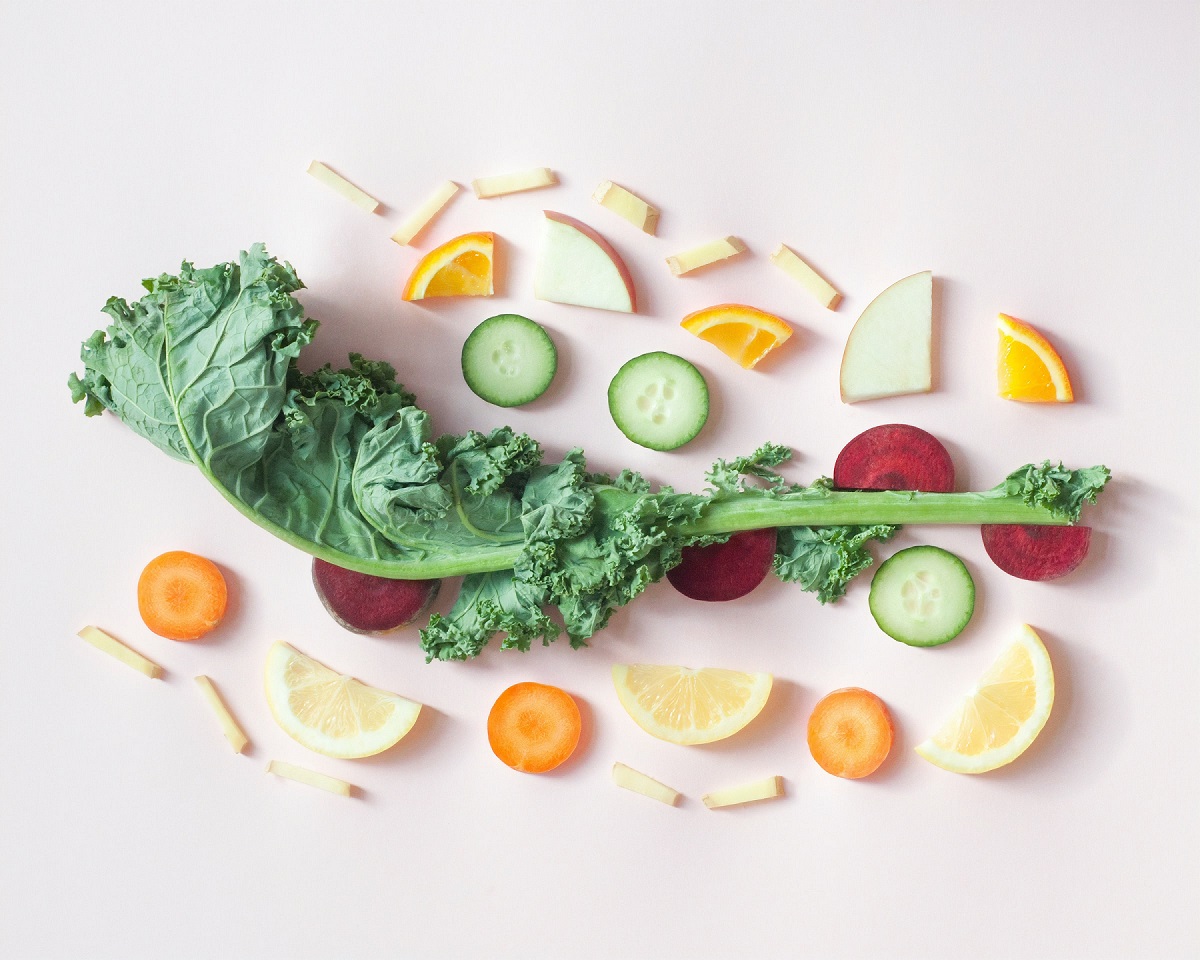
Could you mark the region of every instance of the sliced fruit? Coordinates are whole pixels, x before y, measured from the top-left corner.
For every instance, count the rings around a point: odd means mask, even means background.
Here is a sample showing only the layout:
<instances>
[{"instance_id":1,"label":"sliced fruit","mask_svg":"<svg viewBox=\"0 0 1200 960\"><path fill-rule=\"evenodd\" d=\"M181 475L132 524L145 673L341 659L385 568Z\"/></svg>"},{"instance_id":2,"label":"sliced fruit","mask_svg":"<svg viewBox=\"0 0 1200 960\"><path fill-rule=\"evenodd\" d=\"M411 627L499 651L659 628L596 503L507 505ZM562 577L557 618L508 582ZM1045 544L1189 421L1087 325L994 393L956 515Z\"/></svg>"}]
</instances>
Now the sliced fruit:
<instances>
[{"instance_id":1,"label":"sliced fruit","mask_svg":"<svg viewBox=\"0 0 1200 960\"><path fill-rule=\"evenodd\" d=\"M869 598L870 610L879 627L892 638L912 646L934 646L948 642L960 634L970 620L974 609L975 589L973 580L962 561L952 553L934 546L916 546L897 552L881 565L872 579Z\"/></svg>"},{"instance_id":2,"label":"sliced fruit","mask_svg":"<svg viewBox=\"0 0 1200 960\"><path fill-rule=\"evenodd\" d=\"M932 737L914 748L920 756L943 769L960 773L982 773L1010 763L1028 748L1043 728L1053 705L1055 685L1050 657L1041 639L1029 625L1022 625L1016 636Z\"/></svg>"},{"instance_id":3,"label":"sliced fruit","mask_svg":"<svg viewBox=\"0 0 1200 960\"><path fill-rule=\"evenodd\" d=\"M327 775L321 774L293 764L272 759L267 765L267 772L283 778L314 787L340 796L351 797L356 789L353 785L347 782Z\"/></svg>"},{"instance_id":4,"label":"sliced fruit","mask_svg":"<svg viewBox=\"0 0 1200 960\"><path fill-rule=\"evenodd\" d=\"M225 613L227 602L227 585L219 568L209 559L184 551L170 551L153 559L142 571L137 586L138 607L143 621L150 630L160 636L179 641L195 640L207 634L217 626Z\"/></svg>"},{"instance_id":5,"label":"sliced fruit","mask_svg":"<svg viewBox=\"0 0 1200 960\"><path fill-rule=\"evenodd\" d=\"M1064 576L1076 569L1087 555L1090 543L1091 528L1086 526L1054 526L1003 524L990 524L981 526L983 544L989 557L1003 571L1015 577L1031 581L1046 581Z\"/></svg>"},{"instance_id":6,"label":"sliced fruit","mask_svg":"<svg viewBox=\"0 0 1200 960\"><path fill-rule=\"evenodd\" d=\"M670 806L675 806L678 802L681 794L677 791L644 774L637 771L620 762L615 762L612 769L612 776L615 783L623 788L661 802Z\"/></svg>"},{"instance_id":7,"label":"sliced fruit","mask_svg":"<svg viewBox=\"0 0 1200 960\"><path fill-rule=\"evenodd\" d=\"M819 304L831 310L836 310L842 299L842 295L797 254L792 249L781 243L769 258L776 266L806 289Z\"/></svg>"},{"instance_id":8,"label":"sliced fruit","mask_svg":"<svg viewBox=\"0 0 1200 960\"><path fill-rule=\"evenodd\" d=\"M784 778L780 776L773 776L754 782L711 792L702 797L705 806L711 809L716 809L780 797L784 795Z\"/></svg>"},{"instance_id":9,"label":"sliced fruit","mask_svg":"<svg viewBox=\"0 0 1200 960\"><path fill-rule=\"evenodd\" d=\"M449 201L459 190L459 185L452 181L445 181L415 210L405 219L391 236L392 241L402 245L408 245L439 215Z\"/></svg>"},{"instance_id":10,"label":"sliced fruit","mask_svg":"<svg viewBox=\"0 0 1200 960\"><path fill-rule=\"evenodd\" d=\"M870 775L882 764L890 751L894 734L893 722L887 707L878 696L862 688L850 687L834 691L820 700L808 719L807 742L814 760L829 774L848 779L859 779Z\"/></svg>"},{"instance_id":11,"label":"sliced fruit","mask_svg":"<svg viewBox=\"0 0 1200 960\"><path fill-rule=\"evenodd\" d=\"M792 334L791 327L781 318L749 306L737 304L722 304L693 312L684 318L680 325L687 331L715 346L745 369L751 369L766 355L789 339Z\"/></svg>"},{"instance_id":12,"label":"sliced fruit","mask_svg":"<svg viewBox=\"0 0 1200 960\"><path fill-rule=\"evenodd\" d=\"M368 635L384 634L412 622L425 611L436 597L440 586L441 580L402 580L380 577L345 569L315 557L312 566L312 580L318 596L327 612L341 626L351 632Z\"/></svg>"},{"instance_id":13,"label":"sliced fruit","mask_svg":"<svg viewBox=\"0 0 1200 960\"><path fill-rule=\"evenodd\" d=\"M359 758L377 754L391 747L407 734L417 719L421 705L392 693L372 687L336 672L282 642L275 642L269 650L265 671L265 692L272 715L281 728L298 743L315 752L335 758Z\"/></svg>"},{"instance_id":14,"label":"sliced fruit","mask_svg":"<svg viewBox=\"0 0 1200 960\"><path fill-rule=\"evenodd\" d=\"M532 682L522 682L505 689L489 712L487 728L489 743L495 755L507 765L521 772L540 773L553 769L568 759L577 747L581 733L581 716L577 703L568 693L558 687Z\"/></svg>"},{"instance_id":15,"label":"sliced fruit","mask_svg":"<svg viewBox=\"0 0 1200 960\"><path fill-rule=\"evenodd\" d=\"M104 652L151 679L160 679L164 670L157 664L134 651L123 643L97 627L89 625L82 628L77 635L96 648Z\"/></svg>"},{"instance_id":16,"label":"sliced fruit","mask_svg":"<svg viewBox=\"0 0 1200 960\"><path fill-rule=\"evenodd\" d=\"M997 325L999 337L998 358L998 392L1002 398L1025 402L1073 402L1074 396L1068 373L1056 350L1036 329L1021 321L1001 313Z\"/></svg>"},{"instance_id":17,"label":"sliced fruit","mask_svg":"<svg viewBox=\"0 0 1200 960\"><path fill-rule=\"evenodd\" d=\"M202 697L209 706L217 720L223 734L233 749L235 753L241 753L249 741L245 733L234 718L209 677L201 675L194 678Z\"/></svg>"},{"instance_id":18,"label":"sliced fruit","mask_svg":"<svg viewBox=\"0 0 1200 960\"><path fill-rule=\"evenodd\" d=\"M612 674L618 698L635 723L651 735L668 742L686 745L708 743L727 738L744 728L763 708L771 691L773 675L766 673L748 673L716 668L691 669L679 666L635 665L613 665Z\"/></svg>"},{"instance_id":19,"label":"sliced fruit","mask_svg":"<svg viewBox=\"0 0 1200 960\"><path fill-rule=\"evenodd\" d=\"M937 438L922 429L906 424L885 424L868 429L851 440L840 452L835 462L833 477L835 487L847 490L912 490L928 492L953 492L955 472L949 453Z\"/></svg>"},{"instance_id":20,"label":"sliced fruit","mask_svg":"<svg viewBox=\"0 0 1200 960\"><path fill-rule=\"evenodd\" d=\"M642 231L652 236L655 235L659 218L659 210L651 204L624 188L610 181L603 181L593 193L593 200L620 216Z\"/></svg>"},{"instance_id":21,"label":"sliced fruit","mask_svg":"<svg viewBox=\"0 0 1200 960\"><path fill-rule=\"evenodd\" d=\"M749 593L763 581L772 568L776 548L777 534L773 527L734 533L725 543L685 547L682 551L682 561L667 572L667 579L676 590L692 599L704 601L727 601L737 599Z\"/></svg>"},{"instance_id":22,"label":"sliced fruit","mask_svg":"<svg viewBox=\"0 0 1200 960\"><path fill-rule=\"evenodd\" d=\"M582 222L563 214L547 210L544 214L542 238L535 271L534 296L538 299L565 304L629 313L636 312L636 297L632 278L623 260L612 246L597 232Z\"/></svg>"},{"instance_id":23,"label":"sliced fruit","mask_svg":"<svg viewBox=\"0 0 1200 960\"><path fill-rule=\"evenodd\" d=\"M503 407L519 406L537 399L548 389L557 369L557 351L551 338L541 326L526 317L514 314L502 314L486 319L470 333L464 344L461 355L461 368L465 382L476 395L488 402Z\"/></svg>"},{"instance_id":24,"label":"sliced fruit","mask_svg":"<svg viewBox=\"0 0 1200 960\"><path fill-rule=\"evenodd\" d=\"M695 366L678 356L663 352L655 352L636 357L626 362L615 375L609 386L608 399L610 413L618 428L632 441L647 448L662 451L675 449L690 441L700 432L708 418L709 398L707 383Z\"/></svg>"},{"instance_id":25,"label":"sliced fruit","mask_svg":"<svg viewBox=\"0 0 1200 960\"><path fill-rule=\"evenodd\" d=\"M729 236L700 245L667 258L666 261L673 275L682 276L702 268L734 257L746 251L746 246L737 237Z\"/></svg>"},{"instance_id":26,"label":"sliced fruit","mask_svg":"<svg viewBox=\"0 0 1200 960\"><path fill-rule=\"evenodd\" d=\"M310 175L359 207L369 213L374 213L381 203L376 199L350 182L323 163L313 160L307 170Z\"/></svg>"},{"instance_id":27,"label":"sliced fruit","mask_svg":"<svg viewBox=\"0 0 1200 960\"><path fill-rule=\"evenodd\" d=\"M490 231L460 235L434 249L423 257L411 274L403 291L403 300L416 301L432 298L459 296L489 296L494 293L493 272L495 237Z\"/></svg>"},{"instance_id":28,"label":"sliced fruit","mask_svg":"<svg viewBox=\"0 0 1200 960\"><path fill-rule=\"evenodd\" d=\"M926 271L897 281L875 298L860 315L847 340L842 360L840 379L842 401L847 403L898 395L929 392L932 386L932 272Z\"/></svg>"},{"instance_id":29,"label":"sliced fruit","mask_svg":"<svg viewBox=\"0 0 1200 960\"><path fill-rule=\"evenodd\" d=\"M555 185L559 182L554 172L549 168L543 167L476 179L472 181L472 187L477 198L486 199Z\"/></svg>"}]
</instances>

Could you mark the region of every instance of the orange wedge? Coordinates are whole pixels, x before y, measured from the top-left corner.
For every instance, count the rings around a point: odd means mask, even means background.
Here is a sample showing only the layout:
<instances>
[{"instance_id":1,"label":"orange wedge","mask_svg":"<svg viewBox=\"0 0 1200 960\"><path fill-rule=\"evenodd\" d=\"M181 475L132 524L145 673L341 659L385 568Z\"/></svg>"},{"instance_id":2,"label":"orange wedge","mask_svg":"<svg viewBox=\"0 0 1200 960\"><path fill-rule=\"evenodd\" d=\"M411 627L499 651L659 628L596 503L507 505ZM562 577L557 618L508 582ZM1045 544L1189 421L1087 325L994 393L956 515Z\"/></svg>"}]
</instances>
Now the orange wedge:
<instances>
[{"instance_id":1,"label":"orange wedge","mask_svg":"<svg viewBox=\"0 0 1200 960\"><path fill-rule=\"evenodd\" d=\"M1039 332L1021 321L1002 313L998 317L999 346L998 359L998 392L1002 398L1026 402L1072 402L1074 398L1067 370L1055 349Z\"/></svg>"},{"instance_id":2,"label":"orange wedge","mask_svg":"<svg viewBox=\"0 0 1200 960\"><path fill-rule=\"evenodd\" d=\"M683 328L701 339L713 344L744 368L751 369L766 355L793 335L791 328L780 318L752 307L736 304L722 304L691 313L680 322Z\"/></svg>"},{"instance_id":3,"label":"orange wedge","mask_svg":"<svg viewBox=\"0 0 1200 960\"><path fill-rule=\"evenodd\" d=\"M459 236L436 248L422 258L407 281L403 293L403 300L413 301L437 297L466 296L488 296L494 293L493 274L494 235L488 231Z\"/></svg>"}]
</instances>

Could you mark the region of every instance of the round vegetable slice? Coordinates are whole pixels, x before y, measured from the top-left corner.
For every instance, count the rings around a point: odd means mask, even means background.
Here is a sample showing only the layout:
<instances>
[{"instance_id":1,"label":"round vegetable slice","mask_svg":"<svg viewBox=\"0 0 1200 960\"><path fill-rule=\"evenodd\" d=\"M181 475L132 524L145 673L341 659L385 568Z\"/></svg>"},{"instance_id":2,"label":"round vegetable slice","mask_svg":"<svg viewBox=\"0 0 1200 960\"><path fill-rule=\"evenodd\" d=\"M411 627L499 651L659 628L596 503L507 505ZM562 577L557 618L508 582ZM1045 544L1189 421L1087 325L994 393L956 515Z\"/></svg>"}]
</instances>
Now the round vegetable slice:
<instances>
[{"instance_id":1,"label":"round vegetable slice","mask_svg":"<svg viewBox=\"0 0 1200 960\"><path fill-rule=\"evenodd\" d=\"M858 779L870 775L881 765L890 751L894 734L894 727L888 708L878 696L862 688L850 687L833 691L818 702L809 719L807 731L808 746L814 759L829 774L848 779Z\"/></svg>"},{"instance_id":2,"label":"round vegetable slice","mask_svg":"<svg viewBox=\"0 0 1200 960\"><path fill-rule=\"evenodd\" d=\"M464 379L471 390L485 401L504 407L518 406L530 402L543 394L549 386L557 370L557 353L553 342L545 330L532 320L518 314L502 314L485 319L468 336L462 348L461 366Z\"/></svg>"},{"instance_id":3,"label":"round vegetable slice","mask_svg":"<svg viewBox=\"0 0 1200 960\"><path fill-rule=\"evenodd\" d=\"M507 765L521 772L540 773L553 769L570 757L578 744L581 731L581 715L577 704L569 694L557 687L533 682L522 682L509 687L498 697L489 714L487 727L489 743L496 756Z\"/></svg>"},{"instance_id":4,"label":"round vegetable slice","mask_svg":"<svg viewBox=\"0 0 1200 960\"><path fill-rule=\"evenodd\" d=\"M412 622L431 604L438 592L441 580L402 580L379 577L342 568L315 557L312 566L312 578L317 594L326 610L343 628L356 633L374 635L385 633Z\"/></svg>"},{"instance_id":5,"label":"round vegetable slice","mask_svg":"<svg viewBox=\"0 0 1200 960\"><path fill-rule=\"evenodd\" d=\"M847 443L836 459L833 477L835 487L850 490L916 490L928 492L952 492L954 488L954 465L944 446L934 436L919 428L905 424L884 424L866 430Z\"/></svg>"},{"instance_id":6,"label":"round vegetable slice","mask_svg":"<svg viewBox=\"0 0 1200 960\"><path fill-rule=\"evenodd\" d=\"M981 526L983 544L988 555L1001 570L1015 577L1032 581L1044 581L1062 577L1076 569L1086 556L1090 545L1091 528L1084 526L1051 526L1008 524L991 524Z\"/></svg>"},{"instance_id":7,"label":"round vegetable slice","mask_svg":"<svg viewBox=\"0 0 1200 960\"><path fill-rule=\"evenodd\" d=\"M610 383L608 397L610 413L618 428L633 442L653 450L666 451L678 448L695 437L706 423L709 410L709 395L706 381L697 368L681 357L665 352L653 352L633 358L623 365Z\"/></svg>"},{"instance_id":8,"label":"round vegetable slice","mask_svg":"<svg viewBox=\"0 0 1200 960\"><path fill-rule=\"evenodd\" d=\"M138 609L146 626L157 635L174 640L187 641L198 639L213 630L223 617L227 602L227 584L218 567L209 559L184 551L171 551L156 557L143 570L137 586Z\"/></svg>"},{"instance_id":9,"label":"round vegetable slice","mask_svg":"<svg viewBox=\"0 0 1200 960\"><path fill-rule=\"evenodd\" d=\"M758 586L771 570L775 552L777 538L775 528L766 528L735 533L724 543L686 547L682 551L682 561L667 572L667 579L679 592L692 599L704 601L728 601L742 597Z\"/></svg>"},{"instance_id":10,"label":"round vegetable slice","mask_svg":"<svg viewBox=\"0 0 1200 960\"><path fill-rule=\"evenodd\" d=\"M873 577L869 598L870 611L882 630L896 640L914 646L934 646L948 642L962 632L973 615L975 593L974 582L963 562L952 553L934 546L915 546L898 552L882 564Z\"/></svg>"}]
</instances>

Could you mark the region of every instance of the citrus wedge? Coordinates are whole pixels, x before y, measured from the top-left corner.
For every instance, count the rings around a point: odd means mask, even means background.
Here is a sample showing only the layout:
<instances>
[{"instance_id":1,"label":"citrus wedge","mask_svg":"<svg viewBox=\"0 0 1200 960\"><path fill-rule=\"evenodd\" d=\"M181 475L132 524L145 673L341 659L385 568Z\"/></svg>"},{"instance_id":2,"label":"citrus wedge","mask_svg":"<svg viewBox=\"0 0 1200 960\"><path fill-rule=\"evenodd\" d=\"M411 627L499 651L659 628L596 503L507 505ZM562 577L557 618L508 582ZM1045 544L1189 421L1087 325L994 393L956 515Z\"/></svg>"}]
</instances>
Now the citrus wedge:
<instances>
[{"instance_id":1,"label":"citrus wedge","mask_svg":"<svg viewBox=\"0 0 1200 960\"><path fill-rule=\"evenodd\" d=\"M737 733L759 714L767 700L772 686L772 675L764 673L747 673L715 668L693 669L677 666L641 665L614 665L612 669L613 681L622 706L642 729L653 736L672 743L688 745L715 742Z\"/></svg>"},{"instance_id":2,"label":"citrus wedge","mask_svg":"<svg viewBox=\"0 0 1200 960\"><path fill-rule=\"evenodd\" d=\"M298 743L322 755L338 758L357 758L375 755L391 747L410 731L421 709L420 704L341 675L282 642L276 642L269 651L265 671L265 692L272 715L281 728Z\"/></svg>"},{"instance_id":3,"label":"citrus wedge","mask_svg":"<svg viewBox=\"0 0 1200 960\"><path fill-rule=\"evenodd\" d=\"M914 749L918 754L935 765L956 773L982 773L1010 763L1029 747L1042 729L1051 711L1054 697L1054 679L1050 658L1042 641L1030 626L1022 625L1016 637L1001 653L971 691L932 736Z\"/></svg>"},{"instance_id":4,"label":"citrus wedge","mask_svg":"<svg viewBox=\"0 0 1200 960\"><path fill-rule=\"evenodd\" d=\"M1064 364L1052 345L1037 331L1023 322L1005 314L999 314L997 324L999 336L998 365L998 392L1002 398L1026 402L1072 402L1074 398L1070 380Z\"/></svg>"},{"instance_id":5,"label":"citrus wedge","mask_svg":"<svg viewBox=\"0 0 1200 960\"><path fill-rule=\"evenodd\" d=\"M494 233L482 232L459 236L434 249L422 258L408 279L403 292L403 300L410 301L441 297L464 296L488 296L494 293L493 277Z\"/></svg>"},{"instance_id":6,"label":"citrus wedge","mask_svg":"<svg viewBox=\"0 0 1200 960\"><path fill-rule=\"evenodd\" d=\"M683 319L681 326L690 333L714 345L744 368L751 369L767 354L790 338L792 331L789 325L778 317L752 307L736 304L722 304L693 312Z\"/></svg>"}]
</instances>

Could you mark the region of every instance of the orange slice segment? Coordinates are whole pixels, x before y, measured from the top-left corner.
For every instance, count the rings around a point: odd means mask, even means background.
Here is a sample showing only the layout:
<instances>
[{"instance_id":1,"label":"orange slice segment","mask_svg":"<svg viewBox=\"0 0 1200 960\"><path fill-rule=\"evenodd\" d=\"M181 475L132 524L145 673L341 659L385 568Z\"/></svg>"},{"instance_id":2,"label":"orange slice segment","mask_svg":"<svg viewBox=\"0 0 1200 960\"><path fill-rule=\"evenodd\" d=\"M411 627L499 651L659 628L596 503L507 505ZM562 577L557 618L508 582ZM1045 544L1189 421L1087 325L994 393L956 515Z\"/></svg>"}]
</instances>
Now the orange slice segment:
<instances>
[{"instance_id":1,"label":"orange slice segment","mask_svg":"<svg viewBox=\"0 0 1200 960\"><path fill-rule=\"evenodd\" d=\"M1074 398L1070 380L1064 364L1052 345L1037 331L1023 322L1004 314L999 314L998 391L1002 398L1026 402L1072 402Z\"/></svg>"},{"instance_id":2,"label":"orange slice segment","mask_svg":"<svg viewBox=\"0 0 1200 960\"><path fill-rule=\"evenodd\" d=\"M752 307L736 304L722 304L694 312L683 319L681 326L687 331L717 347L744 368L751 369L767 354L791 337L792 331L788 324L778 317Z\"/></svg>"},{"instance_id":3,"label":"orange slice segment","mask_svg":"<svg viewBox=\"0 0 1200 960\"><path fill-rule=\"evenodd\" d=\"M494 294L493 275L494 235L488 231L459 236L436 248L422 258L407 281L403 293L403 300L413 301L437 297L466 296L488 296Z\"/></svg>"}]
</instances>

